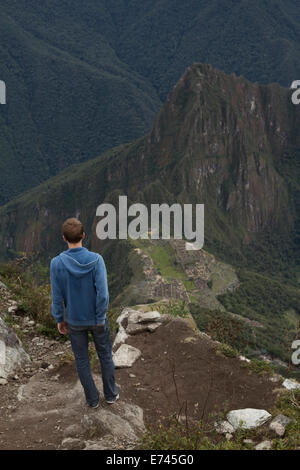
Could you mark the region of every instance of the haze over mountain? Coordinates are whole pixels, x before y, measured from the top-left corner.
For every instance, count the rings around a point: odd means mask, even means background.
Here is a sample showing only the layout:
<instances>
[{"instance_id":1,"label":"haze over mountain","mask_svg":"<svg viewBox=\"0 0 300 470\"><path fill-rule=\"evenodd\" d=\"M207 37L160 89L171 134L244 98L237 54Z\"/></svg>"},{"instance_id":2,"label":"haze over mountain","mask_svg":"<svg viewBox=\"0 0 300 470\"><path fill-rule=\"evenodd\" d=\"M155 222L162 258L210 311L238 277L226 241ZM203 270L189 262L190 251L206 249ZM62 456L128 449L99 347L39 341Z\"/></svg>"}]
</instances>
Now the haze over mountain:
<instances>
[{"instance_id":1,"label":"haze over mountain","mask_svg":"<svg viewBox=\"0 0 300 470\"><path fill-rule=\"evenodd\" d=\"M36 185L73 163L85 161L116 145L131 141L147 132L168 93L188 66L195 62L207 62L228 73L242 74L251 80L266 83L275 81L287 86L300 76L300 13L296 0L212 1L187 0L183 2L166 0L157 2L146 0L88 0L84 2L77 0L46 0L42 3L35 0L2 0L1 5L0 32L0 79L7 83L7 105L0 107L0 205L24 191Z\"/></svg>"}]
</instances>

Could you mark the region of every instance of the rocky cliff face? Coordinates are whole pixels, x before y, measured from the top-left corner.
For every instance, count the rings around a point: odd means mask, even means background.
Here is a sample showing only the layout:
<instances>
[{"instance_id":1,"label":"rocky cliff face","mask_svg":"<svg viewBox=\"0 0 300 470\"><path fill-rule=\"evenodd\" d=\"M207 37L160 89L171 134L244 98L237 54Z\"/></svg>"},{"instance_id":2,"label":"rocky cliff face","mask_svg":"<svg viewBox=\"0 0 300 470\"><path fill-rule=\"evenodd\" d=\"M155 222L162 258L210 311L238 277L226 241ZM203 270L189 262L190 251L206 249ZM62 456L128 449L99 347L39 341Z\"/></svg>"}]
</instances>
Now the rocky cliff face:
<instances>
[{"instance_id":1,"label":"rocky cliff face","mask_svg":"<svg viewBox=\"0 0 300 470\"><path fill-rule=\"evenodd\" d=\"M143 138L129 145L119 147L90 162L71 168L0 209L0 243L2 257L11 249L24 252L45 252L52 254L62 247L59 241L60 224L65 217L78 215L86 225L89 245L96 249L100 246L95 234L96 208L105 200L115 201L118 194L128 194L129 200L147 203L205 203L206 236L224 241L223 231L229 238L228 243L250 240L253 234L271 227L277 230L291 230L293 226L293 209L289 201L288 184L277 169L282 156L300 147L300 138L297 134L300 118L299 108L291 103L290 91L275 84L264 86L250 83L242 77L229 76L207 65L193 64L187 70L168 96L165 104L155 121L152 131Z\"/></svg>"},{"instance_id":2,"label":"rocky cliff face","mask_svg":"<svg viewBox=\"0 0 300 470\"><path fill-rule=\"evenodd\" d=\"M280 158L283 151L293 146L299 146L299 139L294 136L296 123L299 123L299 114L290 101L290 92L275 85L263 87L256 84L252 84L240 77L228 76L208 66L196 64L189 68L170 94L164 107L156 120L154 127L148 142L148 154L154 156L154 164L158 171L166 172L166 179L175 183L172 193L179 189L186 198L192 193L199 201L210 202L214 208L221 208L237 225L240 221L248 231L259 232L269 225L279 222L280 216L287 204L287 192L284 182L275 169L275 161Z\"/></svg>"}]
</instances>

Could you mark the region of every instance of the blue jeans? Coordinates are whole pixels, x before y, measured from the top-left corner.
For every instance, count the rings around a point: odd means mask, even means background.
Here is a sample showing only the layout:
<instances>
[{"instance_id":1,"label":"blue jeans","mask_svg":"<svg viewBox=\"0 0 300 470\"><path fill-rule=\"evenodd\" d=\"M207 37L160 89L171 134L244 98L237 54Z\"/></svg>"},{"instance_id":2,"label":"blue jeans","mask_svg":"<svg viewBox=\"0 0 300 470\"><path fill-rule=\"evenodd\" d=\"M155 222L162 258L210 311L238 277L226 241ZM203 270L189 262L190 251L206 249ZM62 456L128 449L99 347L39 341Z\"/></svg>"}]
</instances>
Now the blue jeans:
<instances>
[{"instance_id":1,"label":"blue jeans","mask_svg":"<svg viewBox=\"0 0 300 470\"><path fill-rule=\"evenodd\" d=\"M98 326L77 326L68 324L68 331L71 344L75 359L77 372L85 393L86 401L88 405L93 406L97 404L99 400L99 392L96 386L91 373L88 348L88 331L92 334L98 356L101 364L101 369L103 385L104 396L106 400L113 400L118 393L118 388L115 383L114 370L114 365L112 357L112 348L110 334L110 328L107 316L104 325Z\"/></svg>"}]
</instances>

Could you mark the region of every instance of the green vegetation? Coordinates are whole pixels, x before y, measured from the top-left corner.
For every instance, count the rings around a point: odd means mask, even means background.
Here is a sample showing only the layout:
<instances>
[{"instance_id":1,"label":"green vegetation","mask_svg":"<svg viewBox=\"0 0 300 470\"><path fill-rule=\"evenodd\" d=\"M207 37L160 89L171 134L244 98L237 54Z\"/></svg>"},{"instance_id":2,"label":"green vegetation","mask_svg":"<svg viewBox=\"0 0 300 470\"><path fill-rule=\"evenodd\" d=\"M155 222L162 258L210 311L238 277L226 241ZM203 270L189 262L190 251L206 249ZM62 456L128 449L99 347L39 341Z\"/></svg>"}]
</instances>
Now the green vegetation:
<instances>
[{"instance_id":1,"label":"green vegetation","mask_svg":"<svg viewBox=\"0 0 300 470\"><path fill-rule=\"evenodd\" d=\"M25 258L6 264L0 264L0 278L8 287L14 295L18 303L19 309L32 319L37 323L37 332L46 336L63 341L67 338L59 334L56 323L51 313L51 301L50 284L40 284L36 276L38 272L34 272L29 260ZM8 318L7 322L13 326L13 319ZM19 329L17 332L19 338L22 333ZM44 275L44 268L41 273Z\"/></svg>"},{"instance_id":2,"label":"green vegetation","mask_svg":"<svg viewBox=\"0 0 300 470\"><path fill-rule=\"evenodd\" d=\"M155 115L169 92L188 66L196 62L208 63L228 73L242 74L251 80L267 83L275 81L287 86L299 73L300 52L299 37L299 10L293 0L270 2L254 0L245 8L243 3L229 0L220 9L218 1L200 2L195 0L154 2L147 0L114 1L107 2L103 0L74 1L45 0L37 6L35 0L2 0L1 5L0 34L1 79L8 84L8 104L0 109L0 205L72 164L85 161L118 144L131 141L148 131ZM187 104L183 93L183 107Z\"/></svg>"},{"instance_id":3,"label":"green vegetation","mask_svg":"<svg viewBox=\"0 0 300 470\"><path fill-rule=\"evenodd\" d=\"M223 355L227 357L236 357L240 354L239 353L236 349L225 343L222 343L216 347L217 351Z\"/></svg>"},{"instance_id":4,"label":"green vegetation","mask_svg":"<svg viewBox=\"0 0 300 470\"><path fill-rule=\"evenodd\" d=\"M222 304L226 311L212 310L201 307L197 302L190 303L190 310L200 330L205 331L214 339L227 344L250 357L268 353L271 357L281 359L289 364L292 352L291 347L292 342L299 336L300 316L300 296L299 289L282 283L269 277L241 269L238 273L240 286L233 291L218 296L218 299ZM250 365L258 372L261 366L265 368L266 362L255 360ZM297 376L297 370L284 370L280 371L286 376L289 372Z\"/></svg>"},{"instance_id":5,"label":"green vegetation","mask_svg":"<svg viewBox=\"0 0 300 470\"><path fill-rule=\"evenodd\" d=\"M206 309L195 303L190 303L190 311L199 329L206 332L209 335L215 340L224 343L241 352L250 352L253 341L251 332L244 322L231 316L226 312L222 312L218 310L212 310Z\"/></svg>"},{"instance_id":6,"label":"green vegetation","mask_svg":"<svg viewBox=\"0 0 300 470\"><path fill-rule=\"evenodd\" d=\"M252 362L243 362L241 365L248 368L250 372L254 372L254 373L263 375L267 374L272 375L274 374L275 368L266 362L262 360L256 359L255 358L250 361Z\"/></svg>"},{"instance_id":7,"label":"green vegetation","mask_svg":"<svg viewBox=\"0 0 300 470\"><path fill-rule=\"evenodd\" d=\"M227 312L232 312L252 320L259 322L265 328L253 327L252 346L254 349L258 349L263 352L267 351L273 355L289 362L291 354L291 345L293 340L296 339L299 333L300 313L300 293L298 289L262 275L244 270L240 270L238 274L241 285L234 291L226 293L218 297L219 301L223 304ZM290 309L294 311L292 319ZM298 325L297 320L296 314L298 317Z\"/></svg>"},{"instance_id":8,"label":"green vegetation","mask_svg":"<svg viewBox=\"0 0 300 470\"><path fill-rule=\"evenodd\" d=\"M158 310L162 315L167 314L176 317L180 317L184 318L188 316L189 312L189 310L187 304L184 300L180 301L180 300L171 299L167 302L158 304L154 304L151 306L154 311L154 309Z\"/></svg>"},{"instance_id":9,"label":"green vegetation","mask_svg":"<svg viewBox=\"0 0 300 470\"><path fill-rule=\"evenodd\" d=\"M215 432L213 424L216 418L211 416L209 422L197 421L188 417L180 422L177 416L173 416L161 421L158 425L152 425L148 427L147 431L140 440L138 445L138 449L161 450L249 450L254 449L254 446L264 440L271 440L273 450L296 450L300 443L300 391L294 392L286 392L278 398L275 404L274 409L270 410L273 418L279 414L284 414L292 419L291 423L287 426L285 435L281 438L275 437L273 433L268 429L268 425L263 426L253 430L237 430L234 434L232 440L229 441ZM244 442L245 439L253 441L253 444Z\"/></svg>"}]
</instances>

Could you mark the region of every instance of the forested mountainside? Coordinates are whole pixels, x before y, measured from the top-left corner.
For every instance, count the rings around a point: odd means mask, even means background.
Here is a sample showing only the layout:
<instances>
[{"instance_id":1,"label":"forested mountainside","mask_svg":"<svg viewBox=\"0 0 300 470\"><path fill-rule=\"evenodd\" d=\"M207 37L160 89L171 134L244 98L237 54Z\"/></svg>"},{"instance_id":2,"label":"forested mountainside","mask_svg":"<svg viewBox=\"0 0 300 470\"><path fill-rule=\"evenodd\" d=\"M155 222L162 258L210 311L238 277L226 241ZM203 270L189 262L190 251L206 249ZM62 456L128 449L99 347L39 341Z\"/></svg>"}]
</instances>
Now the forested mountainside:
<instances>
[{"instance_id":1,"label":"forested mountainside","mask_svg":"<svg viewBox=\"0 0 300 470\"><path fill-rule=\"evenodd\" d=\"M1 5L0 32L0 79L5 81L7 86L7 104L0 107L0 204L4 204L15 196L47 179L70 165L90 159L114 146L134 140L149 131L155 115L159 110L167 95L188 66L195 62L206 62L228 73L242 74L252 81L264 83L275 82L288 86L300 76L300 12L296 1L261 1L214 0L209 2L190 0L183 2L167 0L156 2L148 0L88 0L84 2L77 0L47 0L40 2L33 0L2 0Z\"/></svg>"}]
</instances>

